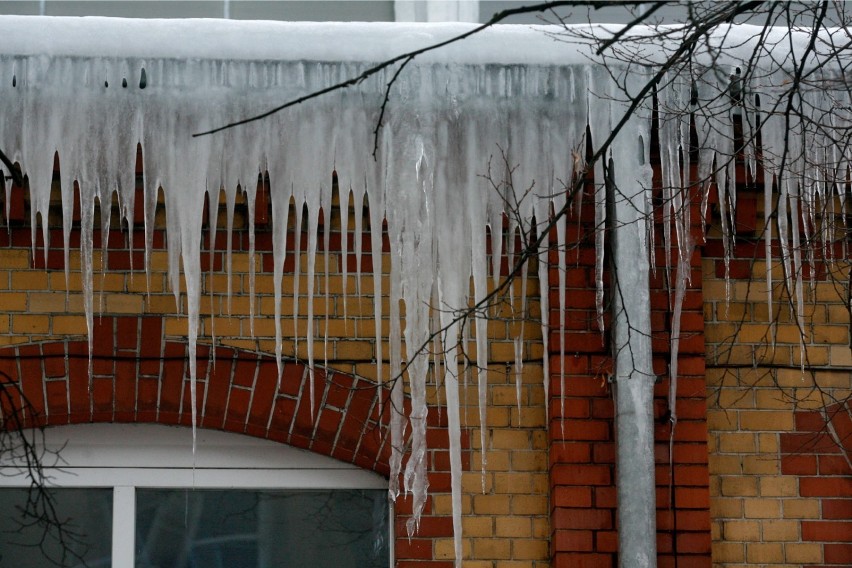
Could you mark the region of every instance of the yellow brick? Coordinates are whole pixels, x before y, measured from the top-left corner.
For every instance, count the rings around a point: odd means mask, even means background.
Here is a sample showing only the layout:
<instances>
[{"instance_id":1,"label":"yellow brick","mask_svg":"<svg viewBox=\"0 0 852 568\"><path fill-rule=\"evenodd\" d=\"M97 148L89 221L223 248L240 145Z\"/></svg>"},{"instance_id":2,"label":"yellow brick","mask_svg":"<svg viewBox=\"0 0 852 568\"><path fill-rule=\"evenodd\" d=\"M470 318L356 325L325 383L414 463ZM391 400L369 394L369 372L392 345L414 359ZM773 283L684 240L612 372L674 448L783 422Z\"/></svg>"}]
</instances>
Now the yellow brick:
<instances>
[{"instance_id":1,"label":"yellow brick","mask_svg":"<svg viewBox=\"0 0 852 568\"><path fill-rule=\"evenodd\" d=\"M767 520L762 523L763 537L763 541L790 541L799 540L799 529L800 523L796 521L782 520Z\"/></svg>"},{"instance_id":2,"label":"yellow brick","mask_svg":"<svg viewBox=\"0 0 852 568\"><path fill-rule=\"evenodd\" d=\"M809 365L813 366L820 365L829 365L829 350L828 346L815 346L811 345L806 347L804 354L805 365ZM802 356L803 354L801 349L792 349L792 356L793 358L792 363L795 367L801 365Z\"/></svg>"},{"instance_id":3,"label":"yellow brick","mask_svg":"<svg viewBox=\"0 0 852 568\"><path fill-rule=\"evenodd\" d=\"M105 297L105 312L111 313L137 314L143 312L144 296L139 295L111 294Z\"/></svg>"},{"instance_id":4,"label":"yellow brick","mask_svg":"<svg viewBox=\"0 0 852 568\"><path fill-rule=\"evenodd\" d=\"M551 532L549 518L545 517L537 517L532 519L532 523L533 527L532 532L532 537L540 539L549 539Z\"/></svg>"},{"instance_id":5,"label":"yellow brick","mask_svg":"<svg viewBox=\"0 0 852 568\"><path fill-rule=\"evenodd\" d=\"M723 412L708 410L707 417L707 426L709 431L722 431L726 430L730 431L734 431L738 429L738 417L736 412Z\"/></svg>"},{"instance_id":6,"label":"yellow brick","mask_svg":"<svg viewBox=\"0 0 852 568\"><path fill-rule=\"evenodd\" d=\"M512 409L504 407L491 407L487 409L487 422L490 427L495 428L506 428L511 426L511 413ZM470 415L474 414L478 416L478 410L467 413Z\"/></svg>"},{"instance_id":7,"label":"yellow brick","mask_svg":"<svg viewBox=\"0 0 852 568\"><path fill-rule=\"evenodd\" d=\"M14 333L31 334L47 334L50 330L50 320L49 316L41 315L26 315L21 314L12 316L12 330Z\"/></svg>"},{"instance_id":8,"label":"yellow brick","mask_svg":"<svg viewBox=\"0 0 852 568\"><path fill-rule=\"evenodd\" d=\"M719 445L719 451L726 453L753 453L756 451L755 434L738 432L734 433L726 433L719 433L718 439Z\"/></svg>"},{"instance_id":9,"label":"yellow brick","mask_svg":"<svg viewBox=\"0 0 852 568\"><path fill-rule=\"evenodd\" d=\"M546 470L548 465L548 455L542 452L512 452L512 466L515 471L539 471Z\"/></svg>"},{"instance_id":10,"label":"yellow brick","mask_svg":"<svg viewBox=\"0 0 852 568\"><path fill-rule=\"evenodd\" d=\"M87 334L86 320L84 315L69 315L65 316L53 316L52 327L53 333L57 335L83 335Z\"/></svg>"},{"instance_id":11,"label":"yellow brick","mask_svg":"<svg viewBox=\"0 0 852 568\"><path fill-rule=\"evenodd\" d=\"M125 273L103 273L94 277L94 282L95 290L106 292L123 292L126 290L125 283Z\"/></svg>"},{"instance_id":12,"label":"yellow brick","mask_svg":"<svg viewBox=\"0 0 852 568\"><path fill-rule=\"evenodd\" d=\"M366 361L374 359L374 355L373 343L369 341L342 341L337 343L336 348L336 358L357 361Z\"/></svg>"},{"instance_id":13,"label":"yellow brick","mask_svg":"<svg viewBox=\"0 0 852 568\"><path fill-rule=\"evenodd\" d=\"M814 519L820 517L820 508L818 500L798 499L782 499L783 507L783 516L787 519Z\"/></svg>"},{"instance_id":14,"label":"yellow brick","mask_svg":"<svg viewBox=\"0 0 852 568\"><path fill-rule=\"evenodd\" d=\"M760 453L767 454L775 454L779 449L779 435L776 433L760 433L757 435L758 439L758 446Z\"/></svg>"},{"instance_id":15,"label":"yellow brick","mask_svg":"<svg viewBox=\"0 0 852 568\"><path fill-rule=\"evenodd\" d=\"M169 317L163 319L163 333L167 336L185 336L187 333L187 318Z\"/></svg>"},{"instance_id":16,"label":"yellow brick","mask_svg":"<svg viewBox=\"0 0 852 568\"><path fill-rule=\"evenodd\" d=\"M19 311L22 312L27 311L27 305L28 297L26 293L20 292L2 292L0 295L0 303L3 307L3 312L15 312Z\"/></svg>"},{"instance_id":17,"label":"yellow brick","mask_svg":"<svg viewBox=\"0 0 852 568\"><path fill-rule=\"evenodd\" d=\"M511 425L514 427L529 428L538 428L545 427L547 423L547 416L545 410L539 402L536 407L528 407L522 408L519 413L518 408L511 408Z\"/></svg>"},{"instance_id":18,"label":"yellow brick","mask_svg":"<svg viewBox=\"0 0 852 568\"><path fill-rule=\"evenodd\" d=\"M16 269L29 269L31 266L30 254L28 250L18 249L0 249L0 266L7 270Z\"/></svg>"},{"instance_id":19,"label":"yellow brick","mask_svg":"<svg viewBox=\"0 0 852 568\"><path fill-rule=\"evenodd\" d=\"M760 526L758 521L725 521L723 524L724 541L742 542L749 541L760 541Z\"/></svg>"},{"instance_id":20,"label":"yellow brick","mask_svg":"<svg viewBox=\"0 0 852 568\"><path fill-rule=\"evenodd\" d=\"M818 564L823 562L823 550L822 545L815 543L787 543L784 545L785 559L786 562L809 564Z\"/></svg>"},{"instance_id":21,"label":"yellow brick","mask_svg":"<svg viewBox=\"0 0 852 568\"><path fill-rule=\"evenodd\" d=\"M491 559L498 558L506 559L511 558L511 544L510 540L503 538L499 538L483 539L473 539L473 554L475 558Z\"/></svg>"},{"instance_id":22,"label":"yellow brick","mask_svg":"<svg viewBox=\"0 0 852 568\"><path fill-rule=\"evenodd\" d=\"M544 560L549 558L549 542L545 540L512 540L512 551L514 559L519 560L529 559L530 560Z\"/></svg>"},{"instance_id":23,"label":"yellow brick","mask_svg":"<svg viewBox=\"0 0 852 568\"><path fill-rule=\"evenodd\" d=\"M66 308L66 295L62 292L54 292L36 293L34 292L29 294L28 305L30 313L46 313L65 312Z\"/></svg>"},{"instance_id":24,"label":"yellow brick","mask_svg":"<svg viewBox=\"0 0 852 568\"><path fill-rule=\"evenodd\" d=\"M791 409L791 399L782 389L755 389L756 408L769 410L774 409Z\"/></svg>"},{"instance_id":25,"label":"yellow brick","mask_svg":"<svg viewBox=\"0 0 852 568\"><path fill-rule=\"evenodd\" d=\"M792 477L762 477L760 480L760 495L772 497L786 497L798 495L798 484L796 478Z\"/></svg>"},{"instance_id":26,"label":"yellow brick","mask_svg":"<svg viewBox=\"0 0 852 568\"><path fill-rule=\"evenodd\" d=\"M508 451L500 450L498 451L486 451L486 458L487 468L489 472L506 471L510 471L510 454ZM481 469L481 453L477 452L473 457L471 468L475 471Z\"/></svg>"},{"instance_id":27,"label":"yellow brick","mask_svg":"<svg viewBox=\"0 0 852 568\"><path fill-rule=\"evenodd\" d=\"M473 509L476 515L506 515L510 513L510 495L473 495Z\"/></svg>"},{"instance_id":28,"label":"yellow brick","mask_svg":"<svg viewBox=\"0 0 852 568\"><path fill-rule=\"evenodd\" d=\"M146 312L156 314L173 314L177 313L177 309L174 296L170 294L164 294L162 295L151 295L150 298L145 297Z\"/></svg>"},{"instance_id":29,"label":"yellow brick","mask_svg":"<svg viewBox=\"0 0 852 568\"><path fill-rule=\"evenodd\" d=\"M721 301L716 304L715 314L717 321L723 322L726 321L735 321L737 322L750 320L751 306L750 304L739 302L727 302Z\"/></svg>"},{"instance_id":30,"label":"yellow brick","mask_svg":"<svg viewBox=\"0 0 852 568\"><path fill-rule=\"evenodd\" d=\"M432 496L434 514L439 515L451 515L453 510L452 503L452 497L448 494L440 494ZM467 515L471 514L472 508L472 500L470 495L462 494L462 510L463 514ZM483 511L477 511L476 514L496 514ZM488 497L479 495L472 498L474 503L476 498ZM500 499L505 499L505 497L500 497ZM497 514L501 514L498 510Z\"/></svg>"},{"instance_id":31,"label":"yellow brick","mask_svg":"<svg viewBox=\"0 0 852 568\"><path fill-rule=\"evenodd\" d=\"M757 496L757 479L753 477L723 477L721 480L721 494L728 497L745 496Z\"/></svg>"},{"instance_id":32,"label":"yellow brick","mask_svg":"<svg viewBox=\"0 0 852 568\"><path fill-rule=\"evenodd\" d=\"M710 512L712 518L733 518L735 519L743 517L743 499L737 498L717 498L710 501Z\"/></svg>"},{"instance_id":33,"label":"yellow brick","mask_svg":"<svg viewBox=\"0 0 852 568\"><path fill-rule=\"evenodd\" d=\"M845 346L849 346L849 329L848 325L821 325L815 326L812 333L809 338L813 343L830 344L837 344ZM822 364L818 361L813 361L813 364Z\"/></svg>"},{"instance_id":34,"label":"yellow brick","mask_svg":"<svg viewBox=\"0 0 852 568\"><path fill-rule=\"evenodd\" d=\"M725 409L747 409L754 408L754 389L747 388L745 389L725 389L719 392L717 403L720 408Z\"/></svg>"},{"instance_id":35,"label":"yellow brick","mask_svg":"<svg viewBox=\"0 0 852 568\"><path fill-rule=\"evenodd\" d=\"M508 537L523 538L532 536L531 525L531 519L517 516L502 516L495 519L496 532L496 536L501 537Z\"/></svg>"},{"instance_id":36,"label":"yellow brick","mask_svg":"<svg viewBox=\"0 0 852 568\"><path fill-rule=\"evenodd\" d=\"M715 562L729 563L730 562L742 562L745 558L745 545L741 543L729 542L714 542L712 545L712 557Z\"/></svg>"},{"instance_id":37,"label":"yellow brick","mask_svg":"<svg viewBox=\"0 0 852 568\"><path fill-rule=\"evenodd\" d=\"M794 418L791 412L767 411L741 411L739 416L740 420L740 428L745 430L766 431L788 431L794 429Z\"/></svg>"},{"instance_id":38,"label":"yellow brick","mask_svg":"<svg viewBox=\"0 0 852 568\"><path fill-rule=\"evenodd\" d=\"M549 510L549 502L547 496L520 495L516 495L512 497L511 508L511 513L517 515L546 515Z\"/></svg>"},{"instance_id":39,"label":"yellow brick","mask_svg":"<svg viewBox=\"0 0 852 568\"><path fill-rule=\"evenodd\" d=\"M777 458L773 456L757 455L759 456L745 456L743 459L743 473L748 474L780 475L780 464Z\"/></svg>"},{"instance_id":40,"label":"yellow brick","mask_svg":"<svg viewBox=\"0 0 852 568\"><path fill-rule=\"evenodd\" d=\"M799 368L794 369L778 369L776 375L778 385L782 387L796 387L809 386L812 382L812 377L810 372L804 372Z\"/></svg>"},{"instance_id":41,"label":"yellow brick","mask_svg":"<svg viewBox=\"0 0 852 568\"><path fill-rule=\"evenodd\" d=\"M852 350L849 346L833 345L830 348L830 360L832 365L837 366L852 366Z\"/></svg>"},{"instance_id":42,"label":"yellow brick","mask_svg":"<svg viewBox=\"0 0 852 568\"><path fill-rule=\"evenodd\" d=\"M849 371L821 371L816 373L815 380L822 388L849 388L852 383Z\"/></svg>"},{"instance_id":43,"label":"yellow brick","mask_svg":"<svg viewBox=\"0 0 852 568\"><path fill-rule=\"evenodd\" d=\"M524 430L496 430L491 433L490 447L497 449L509 449L530 448L530 442L529 433Z\"/></svg>"},{"instance_id":44,"label":"yellow brick","mask_svg":"<svg viewBox=\"0 0 852 568\"><path fill-rule=\"evenodd\" d=\"M723 540L722 531L722 523L718 521L711 521L711 540L715 542Z\"/></svg>"},{"instance_id":45,"label":"yellow brick","mask_svg":"<svg viewBox=\"0 0 852 568\"><path fill-rule=\"evenodd\" d=\"M749 563L780 563L784 561L783 546L779 543L748 543L746 546L747 550L746 554L746 558Z\"/></svg>"},{"instance_id":46,"label":"yellow brick","mask_svg":"<svg viewBox=\"0 0 852 568\"><path fill-rule=\"evenodd\" d=\"M744 514L746 518L776 519L780 518L780 501L776 499L743 499Z\"/></svg>"},{"instance_id":47,"label":"yellow brick","mask_svg":"<svg viewBox=\"0 0 852 568\"><path fill-rule=\"evenodd\" d=\"M494 489L496 493L514 494L517 493L533 493L538 478L542 477L546 478L546 474L537 474L525 472L502 472L494 474Z\"/></svg>"},{"instance_id":48,"label":"yellow brick","mask_svg":"<svg viewBox=\"0 0 852 568\"><path fill-rule=\"evenodd\" d=\"M741 474L743 470L742 457L737 455L710 455L708 467L711 475L716 474Z\"/></svg>"},{"instance_id":49,"label":"yellow brick","mask_svg":"<svg viewBox=\"0 0 852 568\"><path fill-rule=\"evenodd\" d=\"M463 518L462 525L463 535L466 537L490 537L494 535L494 528L493 517L487 516L468 516Z\"/></svg>"},{"instance_id":50,"label":"yellow brick","mask_svg":"<svg viewBox=\"0 0 852 568\"><path fill-rule=\"evenodd\" d=\"M439 559L450 559L454 558L454 543L453 539L435 539L433 546L434 558ZM471 550L471 544L470 539L463 539L462 544L463 556L466 558L470 558Z\"/></svg>"}]
</instances>

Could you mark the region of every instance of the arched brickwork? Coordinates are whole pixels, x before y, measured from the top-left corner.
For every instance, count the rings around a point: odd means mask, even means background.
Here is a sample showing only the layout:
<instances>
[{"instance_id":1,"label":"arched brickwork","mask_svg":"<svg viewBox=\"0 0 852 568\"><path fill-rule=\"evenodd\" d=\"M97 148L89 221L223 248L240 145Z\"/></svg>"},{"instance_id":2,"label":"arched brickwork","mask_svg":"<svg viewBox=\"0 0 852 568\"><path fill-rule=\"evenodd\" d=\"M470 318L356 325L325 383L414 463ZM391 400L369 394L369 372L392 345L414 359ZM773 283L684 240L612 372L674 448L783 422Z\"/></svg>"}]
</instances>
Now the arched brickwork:
<instances>
[{"instance_id":1,"label":"arched brickwork","mask_svg":"<svg viewBox=\"0 0 852 568\"><path fill-rule=\"evenodd\" d=\"M27 421L46 426L97 422L152 423L191 426L190 388L187 344L164 338L162 317L96 317L93 333L92 376L88 371L88 343L84 340L52 341L0 348L0 381L13 383L28 400L36 414L27 416ZM376 383L344 373L316 368L314 375L315 401L313 415L310 406L310 374L303 362L285 361L279 389L276 359L270 356L227 347L215 348L215 364L210 346L200 345L197 350L198 427L223 430L276 441L321 454L388 476L390 452L387 431L389 404L384 404L380 417ZM408 540L405 527L411 510L409 500L400 496L395 506L396 566L412 565L451 568L452 562L433 559L433 539L452 538L452 518L432 513L432 498L428 499L417 537ZM429 413L429 490L434 493L450 492L449 443L445 413ZM462 441L464 449L463 467L470 469L470 434L464 431Z\"/></svg>"}]
</instances>

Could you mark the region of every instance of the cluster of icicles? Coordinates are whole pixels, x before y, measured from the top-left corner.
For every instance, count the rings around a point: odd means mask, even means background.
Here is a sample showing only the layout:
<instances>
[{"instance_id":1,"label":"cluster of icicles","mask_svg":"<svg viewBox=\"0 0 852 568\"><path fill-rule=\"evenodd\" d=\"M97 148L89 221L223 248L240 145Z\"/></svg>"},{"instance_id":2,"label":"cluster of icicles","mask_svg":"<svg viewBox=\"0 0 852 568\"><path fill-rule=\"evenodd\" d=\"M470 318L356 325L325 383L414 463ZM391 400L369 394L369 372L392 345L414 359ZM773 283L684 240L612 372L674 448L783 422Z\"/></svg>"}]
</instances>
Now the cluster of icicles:
<instances>
[{"instance_id":1,"label":"cluster of icicles","mask_svg":"<svg viewBox=\"0 0 852 568\"><path fill-rule=\"evenodd\" d=\"M282 338L290 331L279 310L282 294L306 297L308 329L304 342L309 368L315 368L312 313L318 239L330 236L318 230L319 215L332 207L331 168L338 172L342 204L352 200L357 211L368 201L371 228L386 226L390 249L390 290L382 289L381 262L374 262L373 297L390 296L388 315L374 302L376 360L389 359L391 378L403 373L403 344L410 353L435 341L434 356L409 356L404 374L410 390L410 414L392 413L392 497L402 490L413 494L413 532L426 499L426 387L431 365L442 369L450 433L456 559L461 560L461 482L458 345L460 333L473 337L479 362L480 422L485 425L487 334L485 312L475 310L465 331L456 316L459 310L481 302L499 280L501 255L513 260L513 238L500 239L507 216L511 236L519 223L542 225L567 206L564 182L571 180L588 128L595 146L607 139L628 108L609 70L595 64L531 65L413 63L394 84L373 159L371 151L388 72L253 123L194 139L191 134L257 113L361 73L366 63L17 55L0 55L0 145L29 177L33 232L47 215L55 151L60 156L66 261L76 180L80 188L82 234L82 264L86 317L91 331L93 311L92 231L96 201L109 204L117 191L123 221L132 232L135 208L144 208L147 259L150 255L158 186L164 189L167 213L168 279L177 296L182 273L186 288L190 372L194 383L201 282L202 215L209 193L227 192L230 231L237 184L247 191L250 240L253 244L254 183L260 172L269 171L273 215L276 355L280 362ZM725 243L731 243L735 202L733 167L732 113L728 79L709 72L699 77L669 77L657 90L663 185L662 244L667 254L677 246L679 260L669 269L674 313L671 377L676 378L680 309L686 288L692 247L686 185L679 172L689 171L690 109L697 96L705 111L695 114L700 179L717 178ZM768 259L771 237L779 238L788 288L803 302L801 235L807 235L813 251L832 229L820 221L820 207L837 199L844 209L849 150L828 136L810 135L801 120L793 124L764 112L762 119L763 160L767 173L778 173L777 235L765 232ZM609 152L619 191L645 191L651 208L651 102L649 97L615 138ZM297 234L308 228L306 289L281 290L289 215L295 215ZM560 349L564 356L566 229L564 219L555 226L556 243L545 236L540 251L557 246ZM602 183L598 183L593 205L596 213L598 315L602 327L606 208ZM146 202L134 203L136 144L143 146ZM483 174L504 178L503 151L512 167L513 185L495 191ZM830 118L841 132L850 121L849 99L839 101ZM757 86L763 110L772 108L774 77ZM548 354L548 294L541 294L542 336ZM381 319L390 319L390 353L382 353ZM382 232L370 231L373 259L382 255ZM403 384L396 380L392 389L393 409L402 409ZM775 210L771 175L766 175L767 216ZM638 73L626 78L628 88L641 86L648 76ZM355 254L360 261L360 217L355 215ZM409 431L410 457L402 469L404 432ZM756 168L754 144L745 145L748 168ZM538 279L547 282L547 255L540 256ZM523 342L517 338L517 369L524 359ZM788 157L782 174L780 152L786 140ZM649 251L653 255L653 221L648 221ZM745 109L747 130L758 114ZM488 263L486 228L494 237ZM596 162L595 180L603 180L602 161ZM826 100L816 100L806 108L826 108ZM767 270L767 293L772 297L771 270ZM524 298L527 268L520 271ZM544 357L545 389L550 374ZM350 231L345 214L341 231Z\"/></svg>"}]
</instances>

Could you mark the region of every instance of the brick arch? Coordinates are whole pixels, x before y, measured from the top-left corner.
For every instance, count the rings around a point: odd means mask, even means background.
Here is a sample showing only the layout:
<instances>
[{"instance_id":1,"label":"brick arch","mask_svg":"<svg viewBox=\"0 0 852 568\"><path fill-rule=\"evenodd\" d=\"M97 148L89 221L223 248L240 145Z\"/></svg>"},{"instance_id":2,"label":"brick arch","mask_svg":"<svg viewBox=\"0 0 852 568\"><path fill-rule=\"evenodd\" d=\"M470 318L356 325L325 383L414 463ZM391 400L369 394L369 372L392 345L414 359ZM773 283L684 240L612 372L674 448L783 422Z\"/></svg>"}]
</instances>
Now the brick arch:
<instances>
[{"instance_id":1,"label":"brick arch","mask_svg":"<svg viewBox=\"0 0 852 568\"><path fill-rule=\"evenodd\" d=\"M52 341L0 348L0 378L16 383L33 408L37 423L47 426L96 422L150 423L191 426L191 401L187 343L163 338L161 317L96 317L93 333L92 376L88 370L88 342L84 340ZM197 376L198 426L265 438L322 454L388 476L390 449L386 434L387 415L380 418L376 385L370 381L338 371L314 368L314 409L312 413L309 395L311 376L305 363L285 360L279 388L277 364L273 357L228 347L216 347L215 358L209 345L197 345Z\"/></svg>"}]
</instances>

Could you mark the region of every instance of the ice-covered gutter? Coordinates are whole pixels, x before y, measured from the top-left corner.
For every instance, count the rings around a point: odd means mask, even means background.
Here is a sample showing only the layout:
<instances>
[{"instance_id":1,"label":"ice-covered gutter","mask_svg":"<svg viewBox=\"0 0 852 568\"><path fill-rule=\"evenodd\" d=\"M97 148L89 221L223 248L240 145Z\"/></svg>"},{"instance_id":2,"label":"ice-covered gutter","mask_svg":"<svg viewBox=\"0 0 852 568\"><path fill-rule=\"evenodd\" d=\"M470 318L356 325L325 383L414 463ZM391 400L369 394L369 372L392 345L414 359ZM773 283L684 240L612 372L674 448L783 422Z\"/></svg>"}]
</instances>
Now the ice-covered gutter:
<instances>
[{"instance_id":1,"label":"ice-covered gutter","mask_svg":"<svg viewBox=\"0 0 852 568\"><path fill-rule=\"evenodd\" d=\"M339 173L340 203L369 204L371 228L387 223L391 262L390 289L383 291L378 273L374 279L374 297L390 296L391 314L382 314L382 302L375 302L377 361L389 357L392 377L402 370L403 339L409 351L430 342L433 328L448 328L440 337L450 429L456 556L461 559L461 506L457 337L461 329L452 312L482 300L497 280L504 243L498 238L492 244L493 264L486 262L486 226L499 235L508 215L511 235L518 224L543 223L568 204L563 183L574 174L573 150L581 149L588 125L596 149L619 124L626 111L623 86L634 92L677 43L641 45L641 56L651 66L591 58L590 40L570 43L553 40L560 28L498 26L453 46L417 58L395 82L373 160L373 135L391 68L362 82L255 122L211 136L192 138L192 134L255 114L351 77L390 56L434 43L471 28L461 24L300 24L212 20L178 21L0 17L0 147L23 167L29 178L33 232L47 215L54 153L60 158L66 259L71 225L74 180L79 184L83 235L92 235L95 202L110 203L115 190L124 220L132 231L135 208L144 208L147 260L151 249L158 186L165 191L170 285L178 296L182 274L186 284L191 373L194 381L201 280L200 267L202 214L209 190L215 197L224 186L230 216L238 183L245 187L251 216L258 173L267 170L271 181L277 357L281 357L281 338L296 332L295 322L281 321L281 294L305 295L311 321L318 241L319 211L332 208L331 169ZM674 70L658 88L666 250L678 245L682 258L672 276L676 314L687 284L689 240L688 192L678 173L680 150L689 146L689 112L697 100L705 110L696 114L701 176L709 179L713 162L731 176L731 105L729 68L746 52L756 29L745 26L724 29L730 45L712 69L699 66L711 56L697 52L692 78ZM850 150L836 137L815 134L805 142L805 125L764 116L764 126L765 164L780 175L784 220L779 220L790 289L801 293L798 214L787 217L787 207L816 216L815 202L846 191L826 178L846 171ZM414 493L414 524L426 498L425 440L427 359L408 360L411 415L394 415L390 431L398 442L405 427L411 431L411 456L403 472L404 490ZM651 99L646 98L605 154L616 164L648 163ZM298 231L307 226L307 289L281 290L289 214L295 215ZM606 207L602 161L595 164L597 233L599 310L602 322ZM616 169L619 194L651 203L648 166ZM495 192L482 175L501 147L513 167L513 186ZM747 87L761 93L764 114L786 79L780 68L758 77ZM849 95L838 91L830 101L818 92L806 96L837 108L830 117L839 132L850 124ZM82 266L87 323L92 327L92 240L82 238ZM145 202L134 203L136 144L143 145ZM789 167L781 169L781 148L788 132L802 132ZM474 315L472 328L478 354L488 353L485 319ZM564 275L566 234L564 221L555 230L558 252L559 274ZM311 322L296 354L315 364ZM390 317L390 353L382 353L381 319ZM558 311L564 325L565 278L560 275ZM542 329L547 343L548 297L541 295ZM381 234L373 230L371 245L374 258L381 254ZM722 191L720 207L736 202L731 188ZM677 330L672 338L672 377L676 377ZM793 35L792 52L806 47L806 37ZM360 224L356 224L354 242L360 268ZM492 175L502 180L503 164L492 161ZM478 374L484 414L485 371ZM404 394L397 380L391 395L397 402ZM786 30L769 30L768 38L785 38ZM745 149L751 168L756 160L752 145ZM391 476L391 494L398 493L396 469ZM391 465L401 468L402 455L395 451ZM547 281L547 265L541 261L538 276ZM633 275L637 286L647 287L647 277ZM512 257L514 238L507 238L505 251ZM253 221L250 217L249 239L253 250ZM400 300L406 308L404 322L399 316ZM518 365L525 355L518 340ZM797 159L807 147L809 160ZM640 253L654 250L650 240Z\"/></svg>"}]
</instances>

